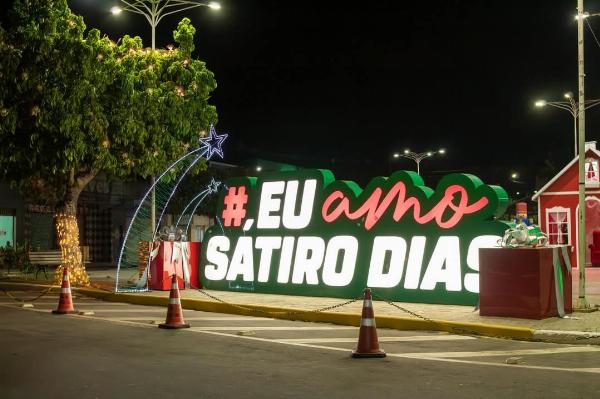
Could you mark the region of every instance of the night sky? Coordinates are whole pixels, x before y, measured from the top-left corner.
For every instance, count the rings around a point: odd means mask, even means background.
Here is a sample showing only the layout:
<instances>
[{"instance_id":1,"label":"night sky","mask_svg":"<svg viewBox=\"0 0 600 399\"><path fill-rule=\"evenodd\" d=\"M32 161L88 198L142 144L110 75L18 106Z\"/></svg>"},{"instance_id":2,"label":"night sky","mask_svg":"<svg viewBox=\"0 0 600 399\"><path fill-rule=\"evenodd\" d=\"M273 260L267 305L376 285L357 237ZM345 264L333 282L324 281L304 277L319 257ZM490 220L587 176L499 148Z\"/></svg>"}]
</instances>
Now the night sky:
<instances>
[{"instance_id":1,"label":"night sky","mask_svg":"<svg viewBox=\"0 0 600 399\"><path fill-rule=\"evenodd\" d=\"M157 48L172 42L172 32L180 18L190 16L197 31L195 56L205 61L219 83L212 99L220 115L217 130L231 134L225 149L227 162L237 163L254 157L312 167L331 168L339 178L366 183L371 176L387 175L390 169L413 169L415 164L408 159L392 160L391 153L408 148L420 152L445 147L448 154L423 161L422 174L430 185L449 171L467 171L481 176L486 182L500 184L513 192L533 192L536 176L560 170L573 156L573 119L565 110L533 108L535 99L561 100L564 91L577 91L577 59L576 0L456 1L319 1L224 0L218 13L203 7L165 18L157 30ZM97 27L115 40L125 34L140 35L149 47L150 28L142 16L132 14L110 15L109 10L118 0L68 0L73 10L83 16L88 27ZM586 98L600 98L600 47L586 26ZM599 139L600 107L587 112L587 140ZM587 11L600 11L600 0L586 0ZM588 20L600 39L600 17ZM515 169L525 184L509 182L509 176ZM543 168L546 160L551 163L551 168Z\"/></svg>"}]
</instances>

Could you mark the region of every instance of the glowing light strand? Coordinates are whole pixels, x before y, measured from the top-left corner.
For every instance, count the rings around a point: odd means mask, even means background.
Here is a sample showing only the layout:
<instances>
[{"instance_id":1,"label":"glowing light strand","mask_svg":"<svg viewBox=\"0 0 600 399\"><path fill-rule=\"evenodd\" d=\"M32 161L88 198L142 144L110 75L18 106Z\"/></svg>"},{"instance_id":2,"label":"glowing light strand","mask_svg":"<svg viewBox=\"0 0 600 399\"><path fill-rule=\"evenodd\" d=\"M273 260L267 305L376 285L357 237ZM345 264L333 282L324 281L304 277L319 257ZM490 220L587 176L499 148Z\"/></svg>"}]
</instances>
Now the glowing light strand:
<instances>
[{"instance_id":1,"label":"glowing light strand","mask_svg":"<svg viewBox=\"0 0 600 399\"><path fill-rule=\"evenodd\" d=\"M115 291L119 293L119 277L123 256L129 235L143 205L152 191L161 179L178 164L193 154L201 152L198 156L186 170L172 190L161 214L161 219L168 204L179 184L192 167L200 158L204 157L208 160L216 153L223 159L222 145L228 136L228 134L224 134L218 135L211 123L208 137L200 139L200 147L188 153L174 162L156 179L154 184L150 187L143 197L135 211L124 238L122 246L119 255L116 277ZM142 290L127 290L127 292L139 292ZM155 231L153 239L157 236ZM157 226L160 226L160 220Z\"/></svg>"},{"instance_id":2,"label":"glowing light strand","mask_svg":"<svg viewBox=\"0 0 600 399\"><path fill-rule=\"evenodd\" d=\"M206 188L203 190L188 202L184 209L178 218L176 224L175 222L175 226L179 226L181 219L185 216L185 212L187 211L189 207L191 207L194 202L200 197L204 195L209 193L209 190L210 189ZM203 196L201 200L204 198Z\"/></svg>"},{"instance_id":3,"label":"glowing light strand","mask_svg":"<svg viewBox=\"0 0 600 399\"><path fill-rule=\"evenodd\" d=\"M79 234L76 217L72 215L62 213L58 213L54 216L57 220L56 227L59 244L61 251L61 264L56 269L54 275L54 284L61 285L63 269L67 268L69 279L72 284L78 285L89 286L90 282L86 269L82 262L82 256L79 244Z\"/></svg>"},{"instance_id":4,"label":"glowing light strand","mask_svg":"<svg viewBox=\"0 0 600 399\"><path fill-rule=\"evenodd\" d=\"M210 193L211 192L207 192L198 202L195 206L190 214L190 216L186 225L186 227L185 231L187 232L189 229L189 227L193 219L193 216L196 210L203 201Z\"/></svg>"},{"instance_id":5,"label":"glowing light strand","mask_svg":"<svg viewBox=\"0 0 600 399\"><path fill-rule=\"evenodd\" d=\"M161 213L156 223L156 228L152 236L152 241L155 241L159 230L162 219L168 206L178 187L182 181L189 172L194 165L202 158L202 154L194 159L182 174L177 181L175 185L171 191L168 198L166 202L162 208Z\"/></svg>"},{"instance_id":6,"label":"glowing light strand","mask_svg":"<svg viewBox=\"0 0 600 399\"><path fill-rule=\"evenodd\" d=\"M198 202L198 203L194 209L190 214L187 225L186 232L188 231L189 225L193 217L194 213L197 208L207 195L218 192L218 187L223 183L212 178L211 181L203 191L202 191L191 200L189 202L185 207L178 219L175 226L179 226L182 218L184 217L187 210L198 198L202 196Z\"/></svg>"},{"instance_id":7,"label":"glowing light strand","mask_svg":"<svg viewBox=\"0 0 600 399\"><path fill-rule=\"evenodd\" d=\"M206 149L202 147L193 150L181 157L177 160L172 163L155 181L146 192L139 204L134 213L123 240L123 244L121 248L117 265L116 281L115 286L115 291L119 293L119 277L122 260L125 249L130 232L142 207L148 198L153 189L163 177L173 169L178 164L192 155ZM206 154L205 150L202 154Z\"/></svg>"}]
</instances>

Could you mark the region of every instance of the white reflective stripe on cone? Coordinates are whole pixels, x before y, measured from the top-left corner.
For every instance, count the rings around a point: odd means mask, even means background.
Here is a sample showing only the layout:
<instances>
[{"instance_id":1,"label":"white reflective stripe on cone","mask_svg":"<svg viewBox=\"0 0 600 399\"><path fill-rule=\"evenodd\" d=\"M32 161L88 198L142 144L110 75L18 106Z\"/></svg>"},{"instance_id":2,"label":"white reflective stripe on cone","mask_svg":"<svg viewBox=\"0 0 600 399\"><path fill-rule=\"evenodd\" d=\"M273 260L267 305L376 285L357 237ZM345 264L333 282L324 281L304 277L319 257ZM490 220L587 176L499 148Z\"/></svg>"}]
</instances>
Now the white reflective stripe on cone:
<instances>
[{"instance_id":1,"label":"white reflective stripe on cone","mask_svg":"<svg viewBox=\"0 0 600 399\"><path fill-rule=\"evenodd\" d=\"M178 289L178 283L176 283L172 284L171 290L172 289Z\"/></svg>"},{"instance_id":2,"label":"white reflective stripe on cone","mask_svg":"<svg viewBox=\"0 0 600 399\"><path fill-rule=\"evenodd\" d=\"M169 303L170 304L180 304L179 298L170 298Z\"/></svg>"},{"instance_id":3,"label":"white reflective stripe on cone","mask_svg":"<svg viewBox=\"0 0 600 399\"><path fill-rule=\"evenodd\" d=\"M61 293L71 293L70 288L66 287L68 288L61 288Z\"/></svg>"},{"instance_id":4,"label":"white reflective stripe on cone","mask_svg":"<svg viewBox=\"0 0 600 399\"><path fill-rule=\"evenodd\" d=\"M375 319L371 318L365 318L361 320L361 326L370 327L375 327Z\"/></svg>"},{"instance_id":5,"label":"white reflective stripe on cone","mask_svg":"<svg viewBox=\"0 0 600 399\"><path fill-rule=\"evenodd\" d=\"M368 308L372 308L372 300L369 299L365 299L363 303L363 307Z\"/></svg>"}]
</instances>

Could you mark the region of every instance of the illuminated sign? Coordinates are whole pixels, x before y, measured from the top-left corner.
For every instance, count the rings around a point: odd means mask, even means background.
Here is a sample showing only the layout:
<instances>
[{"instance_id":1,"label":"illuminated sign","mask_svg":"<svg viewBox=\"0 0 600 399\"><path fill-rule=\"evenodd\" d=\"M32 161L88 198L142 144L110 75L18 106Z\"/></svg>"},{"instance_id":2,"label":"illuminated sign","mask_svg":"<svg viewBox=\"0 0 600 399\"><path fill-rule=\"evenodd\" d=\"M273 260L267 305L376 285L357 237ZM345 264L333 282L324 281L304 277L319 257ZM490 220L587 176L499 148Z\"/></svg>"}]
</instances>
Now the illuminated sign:
<instances>
[{"instance_id":1,"label":"illuminated sign","mask_svg":"<svg viewBox=\"0 0 600 399\"><path fill-rule=\"evenodd\" d=\"M365 287L374 288L380 295L392 300L412 302L459 304L473 304L477 302L479 287L478 248L496 246L507 225L494 219L503 213L509 201L506 192L498 186L485 185L478 177L466 174L452 174L442 178L435 190L425 186L421 177L414 172L400 171L388 177L376 177L363 190L355 182L337 181L329 170L303 170L290 172L279 172L260 176L229 179L219 200L219 224L207 230L201 264L203 285L209 289L348 298L358 297Z\"/></svg>"}]
</instances>

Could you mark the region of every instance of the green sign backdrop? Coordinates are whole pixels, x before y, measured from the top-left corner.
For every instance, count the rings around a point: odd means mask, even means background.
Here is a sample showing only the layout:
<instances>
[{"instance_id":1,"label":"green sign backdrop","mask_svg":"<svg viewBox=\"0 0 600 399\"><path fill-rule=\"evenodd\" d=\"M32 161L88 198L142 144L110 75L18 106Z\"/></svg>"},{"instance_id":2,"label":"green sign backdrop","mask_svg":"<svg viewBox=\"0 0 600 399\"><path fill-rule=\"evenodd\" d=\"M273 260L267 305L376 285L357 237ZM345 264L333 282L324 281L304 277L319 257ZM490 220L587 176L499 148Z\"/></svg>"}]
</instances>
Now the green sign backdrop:
<instances>
[{"instance_id":1,"label":"green sign backdrop","mask_svg":"<svg viewBox=\"0 0 600 399\"><path fill-rule=\"evenodd\" d=\"M301 170L265 174L258 177L241 177L229 179L218 202L219 223L208 230L205 239L200 264L202 284L209 289L348 298L358 297L365 287L371 287L382 297L397 301L472 305L477 302L479 289L478 248L496 246L507 225L495 219L504 212L509 201L505 190L497 186L485 185L478 177L467 174L451 174L442 178L435 190L425 186L421 177L414 172L400 171L388 177L375 177L363 191L355 182L336 181L330 170Z\"/></svg>"}]
</instances>

